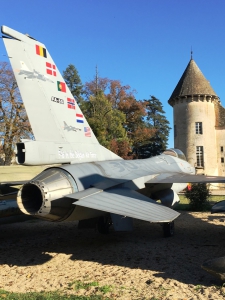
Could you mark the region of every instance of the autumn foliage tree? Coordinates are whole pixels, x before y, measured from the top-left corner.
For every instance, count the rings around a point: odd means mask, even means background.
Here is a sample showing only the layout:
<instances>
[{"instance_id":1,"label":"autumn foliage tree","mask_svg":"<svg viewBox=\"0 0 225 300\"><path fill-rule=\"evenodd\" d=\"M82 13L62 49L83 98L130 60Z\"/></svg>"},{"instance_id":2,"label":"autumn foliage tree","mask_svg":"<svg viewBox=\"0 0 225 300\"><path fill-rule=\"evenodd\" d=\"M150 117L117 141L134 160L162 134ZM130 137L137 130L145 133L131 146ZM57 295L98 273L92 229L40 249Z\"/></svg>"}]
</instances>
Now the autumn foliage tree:
<instances>
[{"instance_id":1,"label":"autumn foliage tree","mask_svg":"<svg viewBox=\"0 0 225 300\"><path fill-rule=\"evenodd\" d=\"M126 122L124 125L127 132L128 137L132 146L132 152L133 158L139 158L140 147L144 145L149 142L150 138L154 136L155 131L154 128L150 128L146 122L146 116L147 116L145 103L142 101L137 101L133 95L129 95L129 96L125 98L119 103L118 108L120 110L125 114L126 118Z\"/></svg>"},{"instance_id":2,"label":"autumn foliage tree","mask_svg":"<svg viewBox=\"0 0 225 300\"><path fill-rule=\"evenodd\" d=\"M131 89L130 85L122 85L121 81L98 77L97 73L93 80L84 84L82 92L83 101L78 102L81 108L99 142L104 146L125 159L144 158L159 154L166 146L168 139L169 127L160 101L154 97L148 100L138 101L135 96L136 91ZM70 64L64 73L65 80L72 88L77 85L73 82L75 77L69 75L74 73L74 69Z\"/></svg>"},{"instance_id":3,"label":"autumn foliage tree","mask_svg":"<svg viewBox=\"0 0 225 300\"><path fill-rule=\"evenodd\" d=\"M148 127L143 117L147 116L145 109L145 103L141 101L137 101L135 97L135 91L131 89L129 85L122 85L119 80L111 80L107 78L99 78L95 77L93 81L89 82L84 85L84 89L86 97L86 102L90 102L91 96L99 94L100 91L104 96L107 103L111 108L114 113L110 121L114 120L114 129L120 128L122 134L118 135L116 130L113 135L108 135L107 130L105 133L110 140L107 146L108 148L120 156L126 159L138 158L137 151L138 147L150 139L155 131ZM100 142L101 137L97 135ZM104 109L102 105L101 105L100 109ZM117 112L117 118L115 118Z\"/></svg>"},{"instance_id":4,"label":"autumn foliage tree","mask_svg":"<svg viewBox=\"0 0 225 300\"><path fill-rule=\"evenodd\" d=\"M11 162L14 155L15 144L20 141L21 138L31 138L32 132L27 116L17 85L13 72L8 62L0 62L0 126L1 148L1 156L4 165L9 165Z\"/></svg>"}]
</instances>

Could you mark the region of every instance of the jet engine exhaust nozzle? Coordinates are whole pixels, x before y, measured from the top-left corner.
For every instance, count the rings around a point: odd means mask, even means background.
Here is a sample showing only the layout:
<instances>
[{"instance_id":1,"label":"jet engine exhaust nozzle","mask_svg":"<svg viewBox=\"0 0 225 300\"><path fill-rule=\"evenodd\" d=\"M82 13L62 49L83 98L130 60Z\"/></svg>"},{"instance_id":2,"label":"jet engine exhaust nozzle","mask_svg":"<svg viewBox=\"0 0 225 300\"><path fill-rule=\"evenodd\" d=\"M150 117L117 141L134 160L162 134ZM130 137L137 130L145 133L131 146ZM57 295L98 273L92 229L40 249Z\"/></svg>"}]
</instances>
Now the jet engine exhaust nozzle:
<instances>
[{"instance_id":1,"label":"jet engine exhaust nozzle","mask_svg":"<svg viewBox=\"0 0 225 300\"><path fill-rule=\"evenodd\" d=\"M17 197L17 203L21 211L26 214L35 216L43 219L47 219L53 221L57 221L62 220L70 214L75 207L71 205L74 200L63 197L78 190L75 181L69 173L62 169L58 168L50 168L45 170L34 178L29 182L23 185L19 191Z\"/></svg>"}]
</instances>

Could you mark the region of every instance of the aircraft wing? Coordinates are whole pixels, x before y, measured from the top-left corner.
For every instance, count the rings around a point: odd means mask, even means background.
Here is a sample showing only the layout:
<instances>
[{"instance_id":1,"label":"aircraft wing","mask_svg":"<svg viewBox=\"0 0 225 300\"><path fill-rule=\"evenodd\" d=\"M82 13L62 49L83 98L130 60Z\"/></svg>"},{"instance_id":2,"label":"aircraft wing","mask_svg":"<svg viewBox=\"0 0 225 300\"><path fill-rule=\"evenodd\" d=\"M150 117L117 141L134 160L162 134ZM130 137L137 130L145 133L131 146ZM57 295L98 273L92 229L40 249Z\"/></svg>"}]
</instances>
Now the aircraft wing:
<instances>
[{"instance_id":1,"label":"aircraft wing","mask_svg":"<svg viewBox=\"0 0 225 300\"><path fill-rule=\"evenodd\" d=\"M126 188L112 188L105 190L94 188L90 188L80 192L67 195L67 197L72 198L79 201L74 202L73 204L94 209L125 216L147 221L152 222L170 222L179 216L179 213L169 208L164 206L149 198L133 190Z\"/></svg>"},{"instance_id":2,"label":"aircraft wing","mask_svg":"<svg viewBox=\"0 0 225 300\"><path fill-rule=\"evenodd\" d=\"M218 183L225 183L225 178L221 176L199 175L193 175L181 173L162 173L164 174L159 174L157 175L153 178L145 182L148 183L213 183L211 182Z\"/></svg>"}]
</instances>

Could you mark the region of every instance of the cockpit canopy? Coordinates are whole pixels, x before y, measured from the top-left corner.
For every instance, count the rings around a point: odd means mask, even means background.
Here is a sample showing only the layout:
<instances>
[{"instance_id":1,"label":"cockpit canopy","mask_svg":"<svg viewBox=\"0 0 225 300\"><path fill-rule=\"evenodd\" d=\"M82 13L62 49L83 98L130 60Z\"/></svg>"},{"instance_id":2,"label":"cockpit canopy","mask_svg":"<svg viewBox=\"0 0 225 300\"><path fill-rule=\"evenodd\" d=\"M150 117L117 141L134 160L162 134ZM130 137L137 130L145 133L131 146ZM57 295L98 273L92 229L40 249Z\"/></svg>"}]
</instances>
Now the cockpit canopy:
<instances>
[{"instance_id":1,"label":"cockpit canopy","mask_svg":"<svg viewBox=\"0 0 225 300\"><path fill-rule=\"evenodd\" d=\"M163 153L163 154L173 156L181 159L187 161L186 158L184 154L181 150L172 148L170 149L166 149Z\"/></svg>"}]
</instances>

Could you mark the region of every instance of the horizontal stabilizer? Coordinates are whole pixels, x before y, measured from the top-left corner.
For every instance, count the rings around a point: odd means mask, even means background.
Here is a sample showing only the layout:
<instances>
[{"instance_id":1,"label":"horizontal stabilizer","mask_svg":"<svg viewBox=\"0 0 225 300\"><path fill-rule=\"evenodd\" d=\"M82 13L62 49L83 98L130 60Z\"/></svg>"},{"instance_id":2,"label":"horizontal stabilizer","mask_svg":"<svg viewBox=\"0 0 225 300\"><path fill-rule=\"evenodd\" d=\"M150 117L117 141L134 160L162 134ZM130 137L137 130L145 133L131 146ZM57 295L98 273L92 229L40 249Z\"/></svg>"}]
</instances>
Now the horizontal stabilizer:
<instances>
[{"instance_id":1,"label":"horizontal stabilizer","mask_svg":"<svg viewBox=\"0 0 225 300\"><path fill-rule=\"evenodd\" d=\"M25 181L5 181L0 183L0 186L4 185L13 186L23 185L23 184L27 183L27 180L23 180Z\"/></svg>"},{"instance_id":2,"label":"horizontal stabilizer","mask_svg":"<svg viewBox=\"0 0 225 300\"><path fill-rule=\"evenodd\" d=\"M18 194L19 186L24 184L28 182L26 181L5 181L0 183L0 203L2 198L4 200L8 199L12 199L16 198L17 192Z\"/></svg>"},{"instance_id":3,"label":"horizontal stabilizer","mask_svg":"<svg viewBox=\"0 0 225 300\"><path fill-rule=\"evenodd\" d=\"M160 174L152 179L151 179L145 183L213 183L211 182L218 183L225 183L225 177L220 176L200 175L192 175L180 173L163 173L165 174Z\"/></svg>"},{"instance_id":4,"label":"horizontal stabilizer","mask_svg":"<svg viewBox=\"0 0 225 300\"><path fill-rule=\"evenodd\" d=\"M225 281L225 257L221 257L206 261L201 265L202 269L203 269L214 276L218 278L223 282Z\"/></svg>"},{"instance_id":5,"label":"horizontal stabilizer","mask_svg":"<svg viewBox=\"0 0 225 300\"><path fill-rule=\"evenodd\" d=\"M72 204L112 213L130 217L151 222L170 222L179 216L179 213L158 203L151 199L135 191L129 189L123 188L119 188L109 189L105 191L101 190L94 189L89 189L83 192L75 193L66 196L78 200Z\"/></svg>"},{"instance_id":6,"label":"horizontal stabilizer","mask_svg":"<svg viewBox=\"0 0 225 300\"><path fill-rule=\"evenodd\" d=\"M212 206L211 211L212 215L214 213L225 213L225 200L223 200L217 203Z\"/></svg>"}]
</instances>

